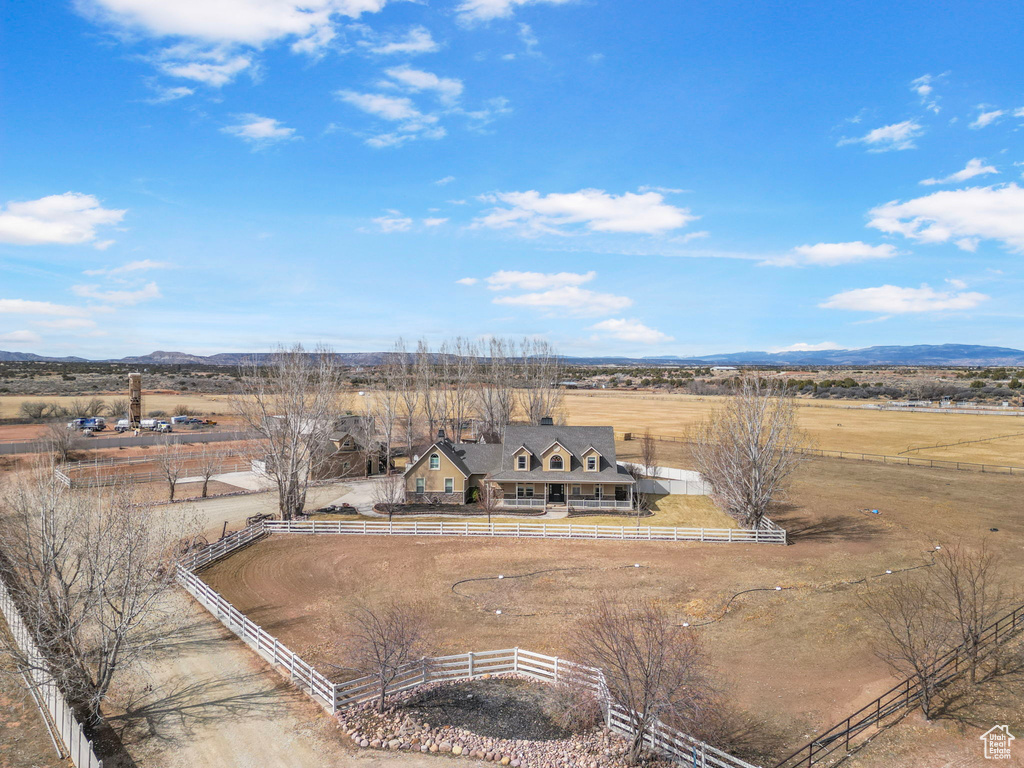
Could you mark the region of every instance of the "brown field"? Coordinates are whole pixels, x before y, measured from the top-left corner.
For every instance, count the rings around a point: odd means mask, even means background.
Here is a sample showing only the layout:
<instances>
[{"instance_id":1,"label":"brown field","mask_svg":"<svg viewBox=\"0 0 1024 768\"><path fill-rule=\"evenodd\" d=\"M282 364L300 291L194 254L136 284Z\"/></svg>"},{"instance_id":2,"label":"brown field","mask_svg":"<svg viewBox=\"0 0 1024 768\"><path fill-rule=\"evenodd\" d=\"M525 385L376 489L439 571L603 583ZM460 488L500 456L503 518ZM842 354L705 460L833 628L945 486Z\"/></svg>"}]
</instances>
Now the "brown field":
<instances>
[{"instance_id":1,"label":"brown field","mask_svg":"<svg viewBox=\"0 0 1024 768\"><path fill-rule=\"evenodd\" d=\"M1024 578L1024 558L1020 557L1024 525L1019 500L1024 490L1024 478L816 459L803 467L788 506L774 517L792 532L793 545L722 545L366 537L272 537L210 568L204 577L230 601L330 675L344 678L344 611L357 600L378 601L397 594L428 610L437 653L514 646L573 657L572 625L600 592L646 595L665 603L680 619L696 623L717 618L729 597L744 589L769 588L741 597L724 617L699 629L710 659L737 704L753 712L784 745L794 747L890 687L894 681L870 650L871 631L859 600L860 588L840 582L929 562L934 545L985 540L1003 556L1014 580ZM867 507L883 511L879 517L862 513ZM494 579L499 574L523 578Z\"/></svg>"},{"instance_id":2,"label":"brown field","mask_svg":"<svg viewBox=\"0 0 1024 768\"><path fill-rule=\"evenodd\" d=\"M884 411L852 408L849 402L799 401L799 425L819 449L895 455L910 448L1024 432L1024 417ZM564 408L568 423L574 425L613 425L617 432L641 433L648 428L653 434L686 437L723 398L686 395L652 395L640 393L592 393L566 392ZM918 457L1024 466L1024 441L1023 437L914 452Z\"/></svg>"},{"instance_id":3,"label":"brown field","mask_svg":"<svg viewBox=\"0 0 1024 768\"><path fill-rule=\"evenodd\" d=\"M230 396L205 394L153 393L145 392L143 398L143 410L144 414L154 410L163 410L170 416L177 405L187 405L201 415L229 415L233 413ZM117 398L127 397L127 392L119 393L99 393L76 396L54 396L6 395L0 396L0 418L18 418L21 404L28 401L43 401L66 406L73 401L87 400L93 397L99 397L108 401Z\"/></svg>"}]
</instances>

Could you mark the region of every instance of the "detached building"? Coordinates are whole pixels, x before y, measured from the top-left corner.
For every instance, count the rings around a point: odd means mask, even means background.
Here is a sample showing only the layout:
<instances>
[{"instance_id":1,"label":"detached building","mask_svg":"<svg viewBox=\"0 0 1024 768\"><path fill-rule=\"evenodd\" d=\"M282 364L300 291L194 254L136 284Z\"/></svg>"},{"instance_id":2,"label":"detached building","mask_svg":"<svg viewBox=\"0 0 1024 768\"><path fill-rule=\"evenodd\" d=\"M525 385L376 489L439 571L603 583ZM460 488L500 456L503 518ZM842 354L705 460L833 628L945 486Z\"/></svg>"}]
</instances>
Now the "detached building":
<instances>
[{"instance_id":1,"label":"detached building","mask_svg":"<svg viewBox=\"0 0 1024 768\"><path fill-rule=\"evenodd\" d=\"M540 426L507 426L499 444L451 443L440 430L436 442L410 465L404 474L406 502L464 504L474 500L485 486L497 494L498 506L504 508L628 509L633 507L635 482L631 475L617 463L613 427L554 426L551 419L543 419Z\"/></svg>"}]
</instances>

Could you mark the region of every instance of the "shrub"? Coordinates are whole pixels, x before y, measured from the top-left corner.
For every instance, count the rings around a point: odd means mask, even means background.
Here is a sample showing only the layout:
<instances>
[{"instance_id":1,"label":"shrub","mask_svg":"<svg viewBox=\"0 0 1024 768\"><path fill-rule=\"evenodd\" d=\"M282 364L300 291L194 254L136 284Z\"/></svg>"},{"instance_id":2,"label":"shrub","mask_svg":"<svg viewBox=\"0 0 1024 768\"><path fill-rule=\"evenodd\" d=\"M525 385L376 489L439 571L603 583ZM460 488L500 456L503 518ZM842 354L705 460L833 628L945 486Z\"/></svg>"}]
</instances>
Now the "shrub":
<instances>
[{"instance_id":1,"label":"shrub","mask_svg":"<svg viewBox=\"0 0 1024 768\"><path fill-rule=\"evenodd\" d=\"M162 410L153 410L148 412L148 416L153 418L157 418L166 417L166 412Z\"/></svg>"},{"instance_id":2,"label":"shrub","mask_svg":"<svg viewBox=\"0 0 1024 768\"><path fill-rule=\"evenodd\" d=\"M44 401L27 401L22 403L19 410L20 415L26 418L33 419L41 419L50 411L50 404Z\"/></svg>"},{"instance_id":3,"label":"shrub","mask_svg":"<svg viewBox=\"0 0 1024 768\"><path fill-rule=\"evenodd\" d=\"M178 416L190 416L194 414L194 410L189 406L183 404L179 404L174 407L173 411L173 415Z\"/></svg>"}]
</instances>

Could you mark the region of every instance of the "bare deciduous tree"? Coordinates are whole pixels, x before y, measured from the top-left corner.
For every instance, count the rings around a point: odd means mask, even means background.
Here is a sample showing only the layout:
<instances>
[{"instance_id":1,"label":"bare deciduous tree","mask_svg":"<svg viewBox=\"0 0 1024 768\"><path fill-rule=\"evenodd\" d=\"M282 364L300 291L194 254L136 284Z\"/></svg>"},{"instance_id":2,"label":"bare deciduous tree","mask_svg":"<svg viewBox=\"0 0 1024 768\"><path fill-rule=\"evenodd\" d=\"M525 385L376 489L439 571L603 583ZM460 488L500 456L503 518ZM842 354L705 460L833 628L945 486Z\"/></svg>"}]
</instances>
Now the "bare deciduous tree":
<instances>
[{"instance_id":1,"label":"bare deciduous tree","mask_svg":"<svg viewBox=\"0 0 1024 768\"><path fill-rule=\"evenodd\" d=\"M408 606L392 602L372 607L362 605L349 612L352 628L349 639L349 655L352 666L375 678L380 688L377 706L380 711L384 709L389 686L393 683L403 666L422 657L426 623L421 613Z\"/></svg>"},{"instance_id":2,"label":"bare deciduous tree","mask_svg":"<svg viewBox=\"0 0 1024 768\"><path fill-rule=\"evenodd\" d=\"M734 393L697 431L694 442L694 455L699 471L712 486L714 498L731 514L750 527L758 528L772 503L783 498L790 477L801 461L805 438L796 425L796 402L782 383L747 377L737 383Z\"/></svg>"},{"instance_id":3,"label":"bare deciduous tree","mask_svg":"<svg viewBox=\"0 0 1024 768\"><path fill-rule=\"evenodd\" d=\"M339 406L340 370L334 353L323 346L308 354L300 344L289 348L281 348L262 366L256 358L241 367L240 375L241 394L233 400L236 411L254 437L262 440L266 453L266 471L277 487L281 519L287 520L303 510L310 480L315 477L320 466L329 459L328 441Z\"/></svg>"},{"instance_id":4,"label":"bare deciduous tree","mask_svg":"<svg viewBox=\"0 0 1024 768\"><path fill-rule=\"evenodd\" d=\"M911 678L919 688L922 710L926 719L931 719L938 680L936 664L955 644L956 634L953 625L944 614L932 589L933 581L900 574L869 591L864 598L865 605L876 620L880 632L875 641L875 653L898 675Z\"/></svg>"},{"instance_id":5,"label":"bare deciduous tree","mask_svg":"<svg viewBox=\"0 0 1024 768\"><path fill-rule=\"evenodd\" d=\"M38 476L3 488L0 524L0 570L62 691L91 716L97 717L118 672L133 664L161 635L147 629L163 613L162 598L173 586L174 543L194 529L196 521L168 508L143 509L135 505L125 487L116 486L91 493L71 491L42 471ZM33 664L15 645L0 638L0 649L24 670Z\"/></svg>"},{"instance_id":6,"label":"bare deciduous tree","mask_svg":"<svg viewBox=\"0 0 1024 768\"><path fill-rule=\"evenodd\" d=\"M645 738L657 720L668 718L682 725L691 720L700 718L709 696L709 687L697 638L689 629L677 626L659 604L648 600L637 600L621 604L604 595L581 623L578 632L578 643L587 662L603 670L611 697L628 711L633 729L627 758L630 765L636 764L643 754Z\"/></svg>"},{"instance_id":7,"label":"bare deciduous tree","mask_svg":"<svg viewBox=\"0 0 1024 768\"><path fill-rule=\"evenodd\" d=\"M218 452L210 447L209 444L204 443L199 450L195 469L198 476L202 478L201 498L208 498L208 487L212 477L216 475L220 472L222 464L222 459Z\"/></svg>"},{"instance_id":8,"label":"bare deciduous tree","mask_svg":"<svg viewBox=\"0 0 1024 768\"><path fill-rule=\"evenodd\" d=\"M77 429L69 429L63 424L50 424L43 438L45 442L47 449L58 463L65 463L72 460L74 451L79 446L79 435Z\"/></svg>"},{"instance_id":9,"label":"bare deciduous tree","mask_svg":"<svg viewBox=\"0 0 1024 768\"><path fill-rule=\"evenodd\" d=\"M953 625L957 640L963 648L968 661L971 684L977 682L979 667L999 647L994 643L986 647L980 643L984 630L1011 608L1014 602L1001 561L983 542L979 548L971 549L959 543L943 548L936 559L936 566L930 575L935 583L931 589L941 615Z\"/></svg>"},{"instance_id":10,"label":"bare deciduous tree","mask_svg":"<svg viewBox=\"0 0 1024 768\"><path fill-rule=\"evenodd\" d=\"M125 419L129 418L130 402L129 398L125 397L118 397L109 401L106 406L107 415L113 418L121 419Z\"/></svg>"},{"instance_id":11,"label":"bare deciduous tree","mask_svg":"<svg viewBox=\"0 0 1024 768\"><path fill-rule=\"evenodd\" d=\"M155 459L160 473L168 484L169 501L174 501L176 490L176 485L185 470L185 460L182 447L180 443L164 440L161 452Z\"/></svg>"},{"instance_id":12,"label":"bare deciduous tree","mask_svg":"<svg viewBox=\"0 0 1024 768\"><path fill-rule=\"evenodd\" d=\"M20 404L19 409L19 413L23 418L34 419L42 419L51 412L51 404L45 401L25 401Z\"/></svg>"},{"instance_id":13,"label":"bare deciduous tree","mask_svg":"<svg viewBox=\"0 0 1024 768\"><path fill-rule=\"evenodd\" d=\"M400 338L396 342L391 353L392 364L396 367L394 375L397 380L396 387L398 391L406 443L406 454L411 460L415 438L415 424L420 401L421 392L417 385L417 376L416 357L407 351L404 340Z\"/></svg>"},{"instance_id":14,"label":"bare deciduous tree","mask_svg":"<svg viewBox=\"0 0 1024 768\"><path fill-rule=\"evenodd\" d=\"M521 409L528 423L537 425L543 417L556 418L560 413L565 395L559 384L563 374L563 363L550 342L542 339L526 338L520 343L520 368L519 395Z\"/></svg>"},{"instance_id":15,"label":"bare deciduous tree","mask_svg":"<svg viewBox=\"0 0 1024 768\"><path fill-rule=\"evenodd\" d=\"M514 404L514 385L515 365L512 343L504 339L493 337L488 342L487 356L481 359L480 373L481 383L477 390L477 407L478 415L482 422L484 434L490 442L499 439L504 429L511 421Z\"/></svg>"},{"instance_id":16,"label":"bare deciduous tree","mask_svg":"<svg viewBox=\"0 0 1024 768\"><path fill-rule=\"evenodd\" d=\"M450 348L452 357L448 369L451 390L449 395L451 424L451 435L454 442L461 442L463 430L471 415L474 397L473 390L478 374L478 363L479 349L471 340L463 337L456 337Z\"/></svg>"},{"instance_id":17,"label":"bare deciduous tree","mask_svg":"<svg viewBox=\"0 0 1024 768\"><path fill-rule=\"evenodd\" d=\"M390 522L396 509L404 500L405 487L404 478L401 474L382 475L373 482L371 493L374 507L380 507L382 511L386 512Z\"/></svg>"},{"instance_id":18,"label":"bare deciduous tree","mask_svg":"<svg viewBox=\"0 0 1024 768\"><path fill-rule=\"evenodd\" d=\"M486 513L488 523L490 524L492 520L492 516L499 508L502 497L502 491L500 485L488 481L485 479L481 481L478 491L480 508Z\"/></svg>"}]
</instances>

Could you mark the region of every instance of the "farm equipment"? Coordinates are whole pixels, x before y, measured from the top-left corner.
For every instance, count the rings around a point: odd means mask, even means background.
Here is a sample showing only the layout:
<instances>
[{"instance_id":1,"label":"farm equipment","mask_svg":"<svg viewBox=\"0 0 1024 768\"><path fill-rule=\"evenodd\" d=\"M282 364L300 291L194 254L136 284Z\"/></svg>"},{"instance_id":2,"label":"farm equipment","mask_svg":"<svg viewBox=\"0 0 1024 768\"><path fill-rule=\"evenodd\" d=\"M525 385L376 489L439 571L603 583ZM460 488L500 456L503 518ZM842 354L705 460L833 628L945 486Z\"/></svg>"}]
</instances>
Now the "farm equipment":
<instances>
[{"instance_id":1,"label":"farm equipment","mask_svg":"<svg viewBox=\"0 0 1024 768\"><path fill-rule=\"evenodd\" d=\"M254 515L253 515L246 518L246 525L250 526L263 521L275 519L275 515L268 513L259 513Z\"/></svg>"},{"instance_id":2,"label":"farm equipment","mask_svg":"<svg viewBox=\"0 0 1024 768\"><path fill-rule=\"evenodd\" d=\"M179 541L177 548L178 557L186 557L187 555L200 552L208 546L208 541L205 536L198 535L188 538L184 538Z\"/></svg>"}]
</instances>

